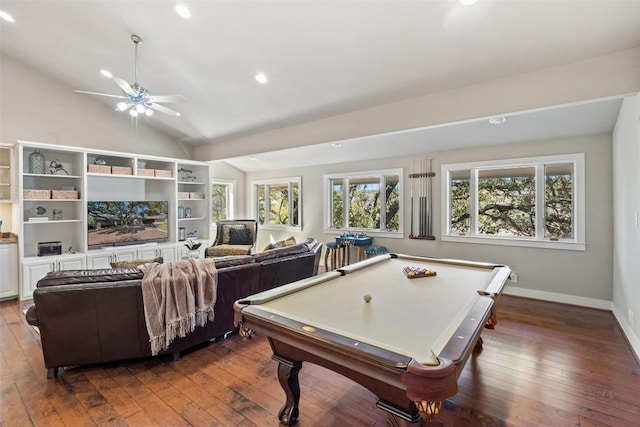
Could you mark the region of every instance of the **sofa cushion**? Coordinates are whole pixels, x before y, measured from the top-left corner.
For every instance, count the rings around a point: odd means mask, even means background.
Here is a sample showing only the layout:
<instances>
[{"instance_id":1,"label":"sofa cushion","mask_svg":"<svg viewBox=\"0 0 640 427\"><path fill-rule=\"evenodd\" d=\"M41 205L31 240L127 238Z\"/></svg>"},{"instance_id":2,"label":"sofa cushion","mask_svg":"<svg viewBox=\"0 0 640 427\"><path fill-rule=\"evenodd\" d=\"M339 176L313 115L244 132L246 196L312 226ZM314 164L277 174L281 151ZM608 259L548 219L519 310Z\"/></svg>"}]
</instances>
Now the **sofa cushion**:
<instances>
[{"instance_id":1,"label":"sofa cushion","mask_svg":"<svg viewBox=\"0 0 640 427\"><path fill-rule=\"evenodd\" d=\"M250 255L240 255L238 256L232 256L216 257L214 260L216 268L218 269L236 266L242 265L255 262L254 258Z\"/></svg>"},{"instance_id":2,"label":"sofa cushion","mask_svg":"<svg viewBox=\"0 0 640 427\"><path fill-rule=\"evenodd\" d=\"M231 245L226 244L222 245L217 245L207 248L206 253L206 257L223 257L237 255L248 255L251 249L252 249L252 245Z\"/></svg>"},{"instance_id":3,"label":"sofa cushion","mask_svg":"<svg viewBox=\"0 0 640 427\"><path fill-rule=\"evenodd\" d=\"M229 240L228 244L233 245L253 245L253 240L251 235L251 231L245 227L243 228L231 228L229 231Z\"/></svg>"},{"instance_id":4,"label":"sofa cushion","mask_svg":"<svg viewBox=\"0 0 640 427\"><path fill-rule=\"evenodd\" d=\"M37 284L38 288L47 286L68 285L86 283L113 282L119 281L138 280L143 278L143 272L136 268L122 268L120 269L105 269L83 270L65 270L47 273L45 277L39 280Z\"/></svg>"},{"instance_id":5,"label":"sofa cushion","mask_svg":"<svg viewBox=\"0 0 640 427\"><path fill-rule=\"evenodd\" d=\"M260 262L277 258L306 253L310 252L309 245L302 243L295 245L271 249L254 255L256 262Z\"/></svg>"},{"instance_id":6,"label":"sofa cushion","mask_svg":"<svg viewBox=\"0 0 640 427\"><path fill-rule=\"evenodd\" d=\"M144 264L153 263L158 263L163 264L163 257L157 257L152 259L142 259L123 261L111 262L110 264L112 268L135 268L140 265Z\"/></svg>"}]
</instances>

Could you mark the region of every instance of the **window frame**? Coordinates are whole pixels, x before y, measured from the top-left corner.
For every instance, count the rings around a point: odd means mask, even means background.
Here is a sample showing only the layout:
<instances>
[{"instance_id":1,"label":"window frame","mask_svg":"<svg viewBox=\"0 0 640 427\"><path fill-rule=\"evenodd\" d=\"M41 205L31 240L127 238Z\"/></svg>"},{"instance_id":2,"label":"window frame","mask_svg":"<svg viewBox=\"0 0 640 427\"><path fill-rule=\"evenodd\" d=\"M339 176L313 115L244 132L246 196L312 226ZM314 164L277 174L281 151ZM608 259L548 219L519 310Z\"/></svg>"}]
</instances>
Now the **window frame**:
<instances>
[{"instance_id":1,"label":"window frame","mask_svg":"<svg viewBox=\"0 0 640 427\"><path fill-rule=\"evenodd\" d=\"M365 233L369 235L378 235L393 238L404 238L404 172L402 168L388 169L362 171L341 173L325 174L323 178L324 186L324 232L327 234L342 234L346 232L361 233ZM385 188L382 180L387 176L392 176L397 177L398 183L398 195L399 199L398 214L398 230L375 229L348 227L337 228L332 226L332 203L333 199L332 184L333 180L343 179L343 201L349 201L344 192L348 193L350 179L379 178L381 186L381 189ZM384 191L381 191L381 196L379 201L381 205L380 212L380 217L381 225L386 223L386 207L386 195ZM348 221L349 215L349 204L345 202L343 206L343 215L344 221Z\"/></svg>"},{"instance_id":2,"label":"window frame","mask_svg":"<svg viewBox=\"0 0 640 427\"><path fill-rule=\"evenodd\" d=\"M252 200L253 206L252 210L255 218L259 222L259 227L263 229L284 230L295 232L299 232L303 230L302 187L302 176L291 177L264 179L251 181ZM258 193L258 185L265 185L265 195L268 203L269 185L276 185L280 186L287 185L289 188L289 206L294 207L294 194L293 187L296 183L298 187L298 200L297 204L298 208L298 225L271 224L267 223L260 223ZM290 209L289 216L290 224L293 218L293 209Z\"/></svg>"},{"instance_id":3,"label":"window frame","mask_svg":"<svg viewBox=\"0 0 640 427\"><path fill-rule=\"evenodd\" d=\"M586 249L585 232L585 194L586 190L585 179L585 153L568 154L461 163L441 165L441 202L441 239L445 242L471 243L528 247L583 251ZM515 168L519 167L535 167L536 237L482 235L477 233L478 209L477 211L478 195L477 182L479 170ZM544 197L545 193L545 166L571 163L573 167L572 210L572 216L573 238L556 239L548 237L544 237L545 209ZM465 234L450 233L450 212L451 204L450 195L451 172L470 170L470 232Z\"/></svg>"},{"instance_id":4,"label":"window frame","mask_svg":"<svg viewBox=\"0 0 640 427\"><path fill-rule=\"evenodd\" d=\"M236 187L237 183L236 180L223 179L219 179L215 178L210 180L210 192L211 193L214 185L224 185L228 188L226 189L227 207L227 218L231 219L235 217L235 211ZM209 217L212 220L213 200L210 194L211 200L211 211ZM216 221L211 220L211 227L214 228L216 227Z\"/></svg>"}]
</instances>

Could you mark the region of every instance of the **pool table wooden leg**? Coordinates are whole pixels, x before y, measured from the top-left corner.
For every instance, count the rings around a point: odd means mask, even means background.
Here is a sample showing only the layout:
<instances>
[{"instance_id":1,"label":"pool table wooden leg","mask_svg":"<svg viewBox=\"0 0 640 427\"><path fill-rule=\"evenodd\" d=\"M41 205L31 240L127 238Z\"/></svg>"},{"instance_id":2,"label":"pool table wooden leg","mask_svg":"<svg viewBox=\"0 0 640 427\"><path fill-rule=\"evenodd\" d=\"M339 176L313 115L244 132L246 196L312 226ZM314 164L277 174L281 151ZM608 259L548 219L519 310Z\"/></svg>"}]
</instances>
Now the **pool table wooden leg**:
<instances>
[{"instance_id":1,"label":"pool table wooden leg","mask_svg":"<svg viewBox=\"0 0 640 427\"><path fill-rule=\"evenodd\" d=\"M297 421L299 414L300 389L298 375L299 372L302 367L302 362L298 361L290 361L273 355L273 359L279 362L278 371L278 376L279 382L285 393L286 397L286 403L280 410L278 416L281 423L287 426L294 425Z\"/></svg>"}]
</instances>

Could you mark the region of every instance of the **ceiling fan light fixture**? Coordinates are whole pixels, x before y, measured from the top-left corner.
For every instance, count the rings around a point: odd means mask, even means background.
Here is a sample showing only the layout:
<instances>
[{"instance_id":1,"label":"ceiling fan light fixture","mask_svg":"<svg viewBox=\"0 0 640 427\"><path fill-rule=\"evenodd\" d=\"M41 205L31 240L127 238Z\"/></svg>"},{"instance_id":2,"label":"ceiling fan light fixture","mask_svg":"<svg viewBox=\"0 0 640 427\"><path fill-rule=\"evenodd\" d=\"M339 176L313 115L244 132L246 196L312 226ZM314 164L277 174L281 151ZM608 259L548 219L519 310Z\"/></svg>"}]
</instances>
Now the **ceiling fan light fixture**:
<instances>
[{"instance_id":1,"label":"ceiling fan light fixture","mask_svg":"<svg viewBox=\"0 0 640 427\"><path fill-rule=\"evenodd\" d=\"M119 102L116 107L118 111L126 111L128 108L128 106L126 102Z\"/></svg>"},{"instance_id":2,"label":"ceiling fan light fixture","mask_svg":"<svg viewBox=\"0 0 640 427\"><path fill-rule=\"evenodd\" d=\"M149 108L145 111L146 116L148 116L148 117L153 115L153 110Z\"/></svg>"},{"instance_id":3,"label":"ceiling fan light fixture","mask_svg":"<svg viewBox=\"0 0 640 427\"><path fill-rule=\"evenodd\" d=\"M141 114L145 112L146 111L146 107L142 104L137 104L135 107L136 111Z\"/></svg>"},{"instance_id":4,"label":"ceiling fan light fixture","mask_svg":"<svg viewBox=\"0 0 640 427\"><path fill-rule=\"evenodd\" d=\"M131 108L129 111L130 116L135 117L139 116L138 115L138 113L136 109L135 108Z\"/></svg>"}]
</instances>

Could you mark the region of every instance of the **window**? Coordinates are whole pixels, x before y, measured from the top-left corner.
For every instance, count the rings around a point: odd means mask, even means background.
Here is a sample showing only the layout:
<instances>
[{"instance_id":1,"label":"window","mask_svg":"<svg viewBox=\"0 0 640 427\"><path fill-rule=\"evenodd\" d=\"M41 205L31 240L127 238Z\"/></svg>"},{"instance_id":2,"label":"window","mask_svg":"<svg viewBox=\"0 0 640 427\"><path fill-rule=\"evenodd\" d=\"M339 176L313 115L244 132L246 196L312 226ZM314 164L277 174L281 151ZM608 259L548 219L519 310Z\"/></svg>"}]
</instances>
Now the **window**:
<instances>
[{"instance_id":1,"label":"window","mask_svg":"<svg viewBox=\"0 0 640 427\"><path fill-rule=\"evenodd\" d=\"M219 220L231 219L234 218L234 208L235 186L235 182L231 181L216 180L212 181L211 194L212 205L211 218L212 224Z\"/></svg>"},{"instance_id":2,"label":"window","mask_svg":"<svg viewBox=\"0 0 640 427\"><path fill-rule=\"evenodd\" d=\"M443 187L443 241L462 241L474 243L488 243L584 250L584 154L579 154L474 163L442 165Z\"/></svg>"},{"instance_id":3,"label":"window","mask_svg":"<svg viewBox=\"0 0 640 427\"><path fill-rule=\"evenodd\" d=\"M293 228L297 230L301 230L302 219L301 214L301 177L295 177L293 178L283 178L272 180L253 181L254 199L254 203L256 207L256 214L259 224L270 227L279 228Z\"/></svg>"},{"instance_id":4,"label":"window","mask_svg":"<svg viewBox=\"0 0 640 427\"><path fill-rule=\"evenodd\" d=\"M402 211L401 193L402 177L402 170L382 170L324 176L327 187L328 213L326 224L330 230L371 232L373 231L402 233L401 225Z\"/></svg>"}]
</instances>

